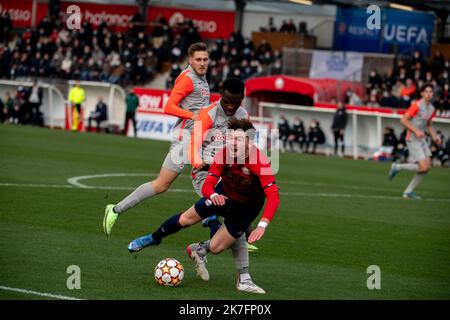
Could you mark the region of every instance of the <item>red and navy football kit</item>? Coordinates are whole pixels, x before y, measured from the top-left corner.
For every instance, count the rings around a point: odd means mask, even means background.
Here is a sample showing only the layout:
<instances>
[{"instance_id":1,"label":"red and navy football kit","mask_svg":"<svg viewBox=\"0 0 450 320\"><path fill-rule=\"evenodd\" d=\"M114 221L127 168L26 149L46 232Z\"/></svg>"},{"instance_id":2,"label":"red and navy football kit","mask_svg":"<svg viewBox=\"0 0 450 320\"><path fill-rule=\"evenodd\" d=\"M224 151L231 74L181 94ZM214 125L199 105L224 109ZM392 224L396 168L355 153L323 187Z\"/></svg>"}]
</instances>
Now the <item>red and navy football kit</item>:
<instances>
[{"instance_id":1,"label":"red and navy football kit","mask_svg":"<svg viewBox=\"0 0 450 320\"><path fill-rule=\"evenodd\" d=\"M228 164L226 160L231 158L227 154L228 150L225 148L217 153L211 166L206 180L202 189L203 198L198 201L195 205L196 212L203 218L213 215L219 215L224 217L224 223L228 231L233 237L238 238L244 233L259 214L263 207L265 198L267 198L267 200L262 217L271 221L279 205L279 194L275 179L270 168L269 161L257 147L253 146L250 151L249 157L241 164L236 163ZM223 206L215 206L209 201L210 196L215 193L224 195L228 198Z\"/></svg>"}]
</instances>

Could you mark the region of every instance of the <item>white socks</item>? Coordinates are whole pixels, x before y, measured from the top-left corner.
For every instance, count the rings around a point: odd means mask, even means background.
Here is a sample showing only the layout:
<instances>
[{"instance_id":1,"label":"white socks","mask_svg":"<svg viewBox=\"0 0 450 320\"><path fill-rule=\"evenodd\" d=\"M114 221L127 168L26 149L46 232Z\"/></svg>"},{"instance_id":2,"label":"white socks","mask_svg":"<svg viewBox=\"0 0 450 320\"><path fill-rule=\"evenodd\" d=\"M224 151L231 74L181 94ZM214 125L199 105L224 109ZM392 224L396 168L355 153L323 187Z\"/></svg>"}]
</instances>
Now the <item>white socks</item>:
<instances>
[{"instance_id":1,"label":"white socks","mask_svg":"<svg viewBox=\"0 0 450 320\"><path fill-rule=\"evenodd\" d=\"M416 172L420 169L419 168L418 164L414 163L406 163L404 164L396 164L395 167L397 170L401 170L412 171Z\"/></svg>"},{"instance_id":2,"label":"white socks","mask_svg":"<svg viewBox=\"0 0 450 320\"><path fill-rule=\"evenodd\" d=\"M135 206L139 203L146 199L155 195L155 193L151 183L147 182L138 187L130 194L116 205L113 211L119 214Z\"/></svg>"},{"instance_id":3,"label":"white socks","mask_svg":"<svg viewBox=\"0 0 450 320\"><path fill-rule=\"evenodd\" d=\"M237 239L231 247L232 252L234 257L236 269L240 270L244 268L248 268L249 264L249 258L247 246L246 241L245 232L241 237Z\"/></svg>"},{"instance_id":4,"label":"white socks","mask_svg":"<svg viewBox=\"0 0 450 320\"><path fill-rule=\"evenodd\" d=\"M423 179L425 175L425 173L416 173L411 181L404 192L404 193L408 193L413 192L414 189L420 184Z\"/></svg>"}]
</instances>

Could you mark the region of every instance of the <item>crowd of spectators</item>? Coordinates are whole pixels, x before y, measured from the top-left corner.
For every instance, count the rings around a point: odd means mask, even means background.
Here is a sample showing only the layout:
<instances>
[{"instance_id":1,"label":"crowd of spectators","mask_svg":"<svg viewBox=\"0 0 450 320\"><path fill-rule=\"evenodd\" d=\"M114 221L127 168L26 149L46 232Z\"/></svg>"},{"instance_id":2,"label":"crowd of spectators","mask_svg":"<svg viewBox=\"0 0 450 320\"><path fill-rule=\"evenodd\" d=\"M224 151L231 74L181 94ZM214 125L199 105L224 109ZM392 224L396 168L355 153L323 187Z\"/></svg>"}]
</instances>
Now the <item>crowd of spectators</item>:
<instances>
[{"instance_id":1,"label":"crowd of spectators","mask_svg":"<svg viewBox=\"0 0 450 320\"><path fill-rule=\"evenodd\" d=\"M24 33L13 36L11 19L6 11L0 18L0 78L50 78L75 79L116 83L124 86L146 84L167 65L171 65L166 87L170 89L184 65L188 45L202 40L192 20L186 19L171 26L163 16L159 15L149 26L145 26L141 17L137 13L133 18L129 30L122 32L114 32L104 22L94 30L90 22L84 21L80 30L75 32L67 29L66 25L61 19L54 17L45 17L36 28L29 28ZM408 108L412 100L420 97L418 89L425 81L434 84L434 104L438 110L437 115L450 117L450 60L445 58L438 50L431 59L426 60L418 50L410 59L398 58L386 74L379 74L376 69L371 70L366 86L366 99L349 90L344 97L343 103L376 107ZM218 39L209 43L210 55L210 63L207 78L212 92L217 92L222 81L228 77L233 76L245 80L254 75L269 73L274 74L281 73L281 52L273 50L270 44L264 38L256 47L252 41L237 31L227 39ZM280 27L276 27L271 16L267 26L260 29L265 31L307 34L306 23L300 22L298 28L292 19L283 21Z\"/></svg>"},{"instance_id":2,"label":"crowd of spectators","mask_svg":"<svg viewBox=\"0 0 450 320\"><path fill-rule=\"evenodd\" d=\"M366 105L373 107L377 107L408 108L413 100L420 98L419 88L425 83L431 83L434 87L434 97L433 104L437 109L437 116L450 117L450 83L449 79L450 67L450 59L445 59L440 51L436 51L433 57L427 61L419 51L415 51L413 55L410 59L400 58L396 59L394 66L385 74L379 74L376 69L371 69L366 86L367 92L367 97Z\"/></svg>"},{"instance_id":3,"label":"crowd of spectators","mask_svg":"<svg viewBox=\"0 0 450 320\"><path fill-rule=\"evenodd\" d=\"M209 47L210 53L210 61L207 75L206 76L212 92L218 92L221 84L226 78L231 77L239 78L244 81L251 76L268 73L273 74L281 74L281 52L273 49L266 39L262 39L259 45L255 46L252 40L246 37L244 38L240 32L233 32L228 39L218 39L210 43ZM167 82L167 88L171 88L182 68L178 60L173 63Z\"/></svg>"},{"instance_id":4,"label":"crowd of spectators","mask_svg":"<svg viewBox=\"0 0 450 320\"><path fill-rule=\"evenodd\" d=\"M192 20L186 19L170 26L167 20L160 14L148 27L142 21L138 13L132 19L130 30L122 32L113 32L104 21L95 30L89 22L84 21L78 31L68 30L62 19L45 17L36 28L29 28L11 40L11 26L9 17L2 17L2 35L0 45L0 78L13 79L23 77L74 79L115 83L125 86L144 84L152 80L157 73L164 71L166 65L172 65L167 82L167 88L171 88L176 78L184 66L187 49L191 44L202 40ZM273 50L264 38L256 48L250 38L244 38L240 32L235 32L227 39L219 39L208 44L211 52L210 67L207 76L212 91L217 91L222 81L231 75L245 80L252 75L268 71L272 73L281 73L281 52Z\"/></svg>"},{"instance_id":5,"label":"crowd of spectators","mask_svg":"<svg viewBox=\"0 0 450 320\"><path fill-rule=\"evenodd\" d=\"M161 71L165 62L182 60L190 44L200 40L191 20L187 20L170 29L164 18L160 17L150 25L150 32L146 32L146 27L137 13L131 21L132 27L123 32L115 32L104 22L94 29L90 23L84 20L80 30L73 31L67 29L66 25L61 19L45 17L36 28L29 28L22 34L12 34L9 17L5 13L1 21L2 28L0 46L0 78L34 77L72 79L116 83L126 86L130 84L144 84L151 80L157 72Z\"/></svg>"},{"instance_id":6,"label":"crowd of spectators","mask_svg":"<svg viewBox=\"0 0 450 320\"><path fill-rule=\"evenodd\" d=\"M100 25L97 30L93 30L91 25L87 22L82 23L81 30L75 32L69 31L60 20L53 20L46 16L39 24L37 28L29 28L22 34L17 36L12 43L12 49L7 43L3 43L3 51L0 57L4 66L1 77L13 79L19 77L53 77L65 79L77 78L83 80L105 81L115 83L132 77L135 81L144 80L150 73L153 60L148 61L154 54L147 51L145 40L140 37L131 37L127 34L111 32L105 24ZM148 69L144 69L147 65Z\"/></svg>"}]
</instances>

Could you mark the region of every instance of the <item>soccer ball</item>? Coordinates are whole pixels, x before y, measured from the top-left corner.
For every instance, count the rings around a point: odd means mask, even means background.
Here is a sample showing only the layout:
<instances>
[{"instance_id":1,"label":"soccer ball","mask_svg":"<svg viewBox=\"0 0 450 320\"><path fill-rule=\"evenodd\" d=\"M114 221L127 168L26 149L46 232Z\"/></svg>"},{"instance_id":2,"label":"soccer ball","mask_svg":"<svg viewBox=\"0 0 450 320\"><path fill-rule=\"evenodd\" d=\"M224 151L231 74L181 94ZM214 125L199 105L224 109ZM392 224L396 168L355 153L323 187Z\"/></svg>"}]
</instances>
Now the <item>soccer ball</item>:
<instances>
[{"instance_id":1,"label":"soccer ball","mask_svg":"<svg viewBox=\"0 0 450 320\"><path fill-rule=\"evenodd\" d=\"M157 283L162 286L177 286L181 284L184 277L184 269L181 263L175 259L171 258L167 258L162 260L156 265L154 275Z\"/></svg>"}]
</instances>

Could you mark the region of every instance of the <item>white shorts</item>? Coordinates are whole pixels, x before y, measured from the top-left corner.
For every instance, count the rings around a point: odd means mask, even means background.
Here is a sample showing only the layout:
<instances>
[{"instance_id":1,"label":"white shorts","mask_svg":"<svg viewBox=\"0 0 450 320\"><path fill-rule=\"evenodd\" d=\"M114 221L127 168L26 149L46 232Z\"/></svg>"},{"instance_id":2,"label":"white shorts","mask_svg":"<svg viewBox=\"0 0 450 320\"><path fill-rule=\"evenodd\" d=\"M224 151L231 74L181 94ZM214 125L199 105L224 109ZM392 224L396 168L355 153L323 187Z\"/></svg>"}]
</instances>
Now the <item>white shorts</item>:
<instances>
[{"instance_id":1,"label":"white shorts","mask_svg":"<svg viewBox=\"0 0 450 320\"><path fill-rule=\"evenodd\" d=\"M419 162L419 161L428 159L432 155L429 147L425 139L420 139L422 140L416 140L406 141L409 153L409 161L412 162Z\"/></svg>"},{"instance_id":2,"label":"white shorts","mask_svg":"<svg viewBox=\"0 0 450 320\"><path fill-rule=\"evenodd\" d=\"M176 172L180 174L183 170L185 166L186 163L188 163L187 157L188 156L184 154L183 147L183 142L179 141L173 141L167 154L162 166L163 168Z\"/></svg>"}]
</instances>

